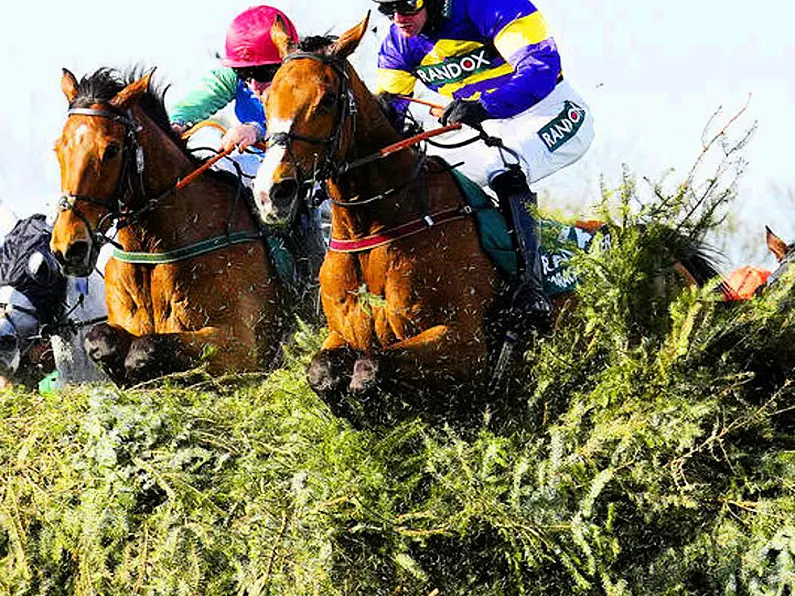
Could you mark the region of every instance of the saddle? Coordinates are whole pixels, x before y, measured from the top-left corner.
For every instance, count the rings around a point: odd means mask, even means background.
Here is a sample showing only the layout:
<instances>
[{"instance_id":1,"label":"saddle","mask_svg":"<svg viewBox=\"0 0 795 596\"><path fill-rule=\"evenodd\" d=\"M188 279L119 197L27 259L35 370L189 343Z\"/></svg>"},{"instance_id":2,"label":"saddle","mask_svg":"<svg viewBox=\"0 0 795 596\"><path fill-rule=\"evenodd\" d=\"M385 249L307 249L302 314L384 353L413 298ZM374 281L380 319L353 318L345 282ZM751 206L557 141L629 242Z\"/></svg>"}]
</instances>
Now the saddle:
<instances>
[{"instance_id":1,"label":"saddle","mask_svg":"<svg viewBox=\"0 0 795 596\"><path fill-rule=\"evenodd\" d=\"M604 246L609 246L610 240L607 225L598 221L577 221L570 223L549 218L540 218L538 224L544 291L549 297L573 291L579 283L577 276L567 265L576 251L588 249L596 238L600 238ZM516 279L518 272L518 260L510 235L510 230L504 216L491 197L477 184L456 170L452 170L453 177L467 204L473 211L482 249L494 263L503 279L510 281Z\"/></svg>"}]
</instances>

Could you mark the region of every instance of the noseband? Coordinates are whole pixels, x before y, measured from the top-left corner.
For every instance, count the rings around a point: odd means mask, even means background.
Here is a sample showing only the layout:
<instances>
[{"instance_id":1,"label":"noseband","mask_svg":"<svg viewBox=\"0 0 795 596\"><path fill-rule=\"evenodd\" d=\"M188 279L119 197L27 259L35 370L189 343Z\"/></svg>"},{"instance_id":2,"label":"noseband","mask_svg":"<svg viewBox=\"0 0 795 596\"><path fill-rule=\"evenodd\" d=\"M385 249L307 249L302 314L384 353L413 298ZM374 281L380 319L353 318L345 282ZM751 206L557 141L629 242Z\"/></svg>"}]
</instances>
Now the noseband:
<instances>
[{"instance_id":1,"label":"noseband","mask_svg":"<svg viewBox=\"0 0 795 596\"><path fill-rule=\"evenodd\" d=\"M58 207L60 211L73 211L87 227L93 240L102 243L107 240L101 232L107 220L115 219L129 214L137 198L144 195L143 173L144 169L144 152L137 140L136 133L141 128L134 120L131 113L123 114L109 110L86 108L72 108L67 111L67 117L78 115L103 118L118 122L125 126L126 131L122 153L122 167L114 192L108 197L99 197L69 193L62 193ZM96 232L77 206L81 201L107 210L109 212L98 222Z\"/></svg>"}]
</instances>

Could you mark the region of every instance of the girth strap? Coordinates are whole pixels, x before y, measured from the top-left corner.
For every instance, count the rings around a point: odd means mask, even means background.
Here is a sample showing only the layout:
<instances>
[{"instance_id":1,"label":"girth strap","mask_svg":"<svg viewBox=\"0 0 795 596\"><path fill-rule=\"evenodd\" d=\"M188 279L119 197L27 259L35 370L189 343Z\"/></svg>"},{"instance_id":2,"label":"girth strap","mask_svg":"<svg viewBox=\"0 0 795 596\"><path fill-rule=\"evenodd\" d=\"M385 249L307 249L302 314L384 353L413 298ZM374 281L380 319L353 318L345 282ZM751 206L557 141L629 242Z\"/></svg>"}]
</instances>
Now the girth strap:
<instances>
[{"instance_id":1,"label":"girth strap","mask_svg":"<svg viewBox=\"0 0 795 596\"><path fill-rule=\"evenodd\" d=\"M174 263L201 255L233 245L261 240L263 235L257 231L241 231L215 237L169 251L156 253L142 252L132 252L114 249L113 257L122 262L134 264L153 264L151 265Z\"/></svg>"},{"instance_id":2,"label":"girth strap","mask_svg":"<svg viewBox=\"0 0 795 596\"><path fill-rule=\"evenodd\" d=\"M349 253L365 252L428 229L432 226L464 218L472 211L468 206L460 206L429 215L419 219L391 228L382 231L376 234L359 239L343 240L331 238L329 250L334 252Z\"/></svg>"}]
</instances>

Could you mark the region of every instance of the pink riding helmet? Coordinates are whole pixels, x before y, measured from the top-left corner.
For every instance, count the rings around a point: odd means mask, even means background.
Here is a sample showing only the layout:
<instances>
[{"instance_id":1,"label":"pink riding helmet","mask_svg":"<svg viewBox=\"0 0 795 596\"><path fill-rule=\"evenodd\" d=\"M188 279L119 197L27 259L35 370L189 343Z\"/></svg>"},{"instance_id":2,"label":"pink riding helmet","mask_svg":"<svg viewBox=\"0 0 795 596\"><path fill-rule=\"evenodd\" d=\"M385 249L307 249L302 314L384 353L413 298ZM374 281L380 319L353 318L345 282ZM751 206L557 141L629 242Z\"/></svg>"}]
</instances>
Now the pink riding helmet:
<instances>
[{"instance_id":1,"label":"pink riding helmet","mask_svg":"<svg viewBox=\"0 0 795 596\"><path fill-rule=\"evenodd\" d=\"M279 9L263 5L250 8L240 14L234 19L227 32L225 47L226 58L221 63L228 67L249 67L270 64L277 64L281 62L281 57L271 38L271 30L278 14L283 20L289 34L293 41L298 41L298 37L295 27L288 17Z\"/></svg>"}]
</instances>

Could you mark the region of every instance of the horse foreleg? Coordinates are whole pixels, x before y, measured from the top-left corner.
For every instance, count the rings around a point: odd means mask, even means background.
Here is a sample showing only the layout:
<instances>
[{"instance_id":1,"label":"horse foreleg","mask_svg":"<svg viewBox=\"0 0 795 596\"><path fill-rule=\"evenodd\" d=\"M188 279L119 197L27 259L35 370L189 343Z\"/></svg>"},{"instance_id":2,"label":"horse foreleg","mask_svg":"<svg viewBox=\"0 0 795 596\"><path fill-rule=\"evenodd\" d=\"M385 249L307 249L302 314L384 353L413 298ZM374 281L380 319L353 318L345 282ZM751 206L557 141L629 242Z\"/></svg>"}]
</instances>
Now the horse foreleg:
<instances>
[{"instance_id":1,"label":"horse foreleg","mask_svg":"<svg viewBox=\"0 0 795 596\"><path fill-rule=\"evenodd\" d=\"M119 384L123 381L125 374L124 361L134 337L123 328L106 323L101 323L94 326L85 336L84 345L87 354L105 374L109 376L114 383Z\"/></svg>"},{"instance_id":2,"label":"horse foreleg","mask_svg":"<svg viewBox=\"0 0 795 596\"><path fill-rule=\"evenodd\" d=\"M420 389L432 388L450 390L452 384L463 382L477 376L483 369L486 359L486 344L482 333L469 330L465 333L454 325L439 325L430 328L417 335L391 345L378 354L374 353L363 355L355 364L350 389L355 392L364 392L384 381L395 381Z\"/></svg>"},{"instance_id":3,"label":"horse foreleg","mask_svg":"<svg viewBox=\"0 0 795 596\"><path fill-rule=\"evenodd\" d=\"M232 331L214 327L207 327L196 331L146 335L134 339L127 354L124 365L129 377L136 380L144 380L196 367L202 360L209 362L208 371L212 374L223 371L240 370L254 370L257 366L257 350L248 342L240 341Z\"/></svg>"},{"instance_id":4,"label":"horse foreleg","mask_svg":"<svg viewBox=\"0 0 795 596\"><path fill-rule=\"evenodd\" d=\"M313 357L307 370L307 378L311 388L329 407L334 415L348 418L350 413L344 402L344 397L351 379L351 373L358 354L347 345L341 335L332 331L324 343L322 349Z\"/></svg>"}]
</instances>

